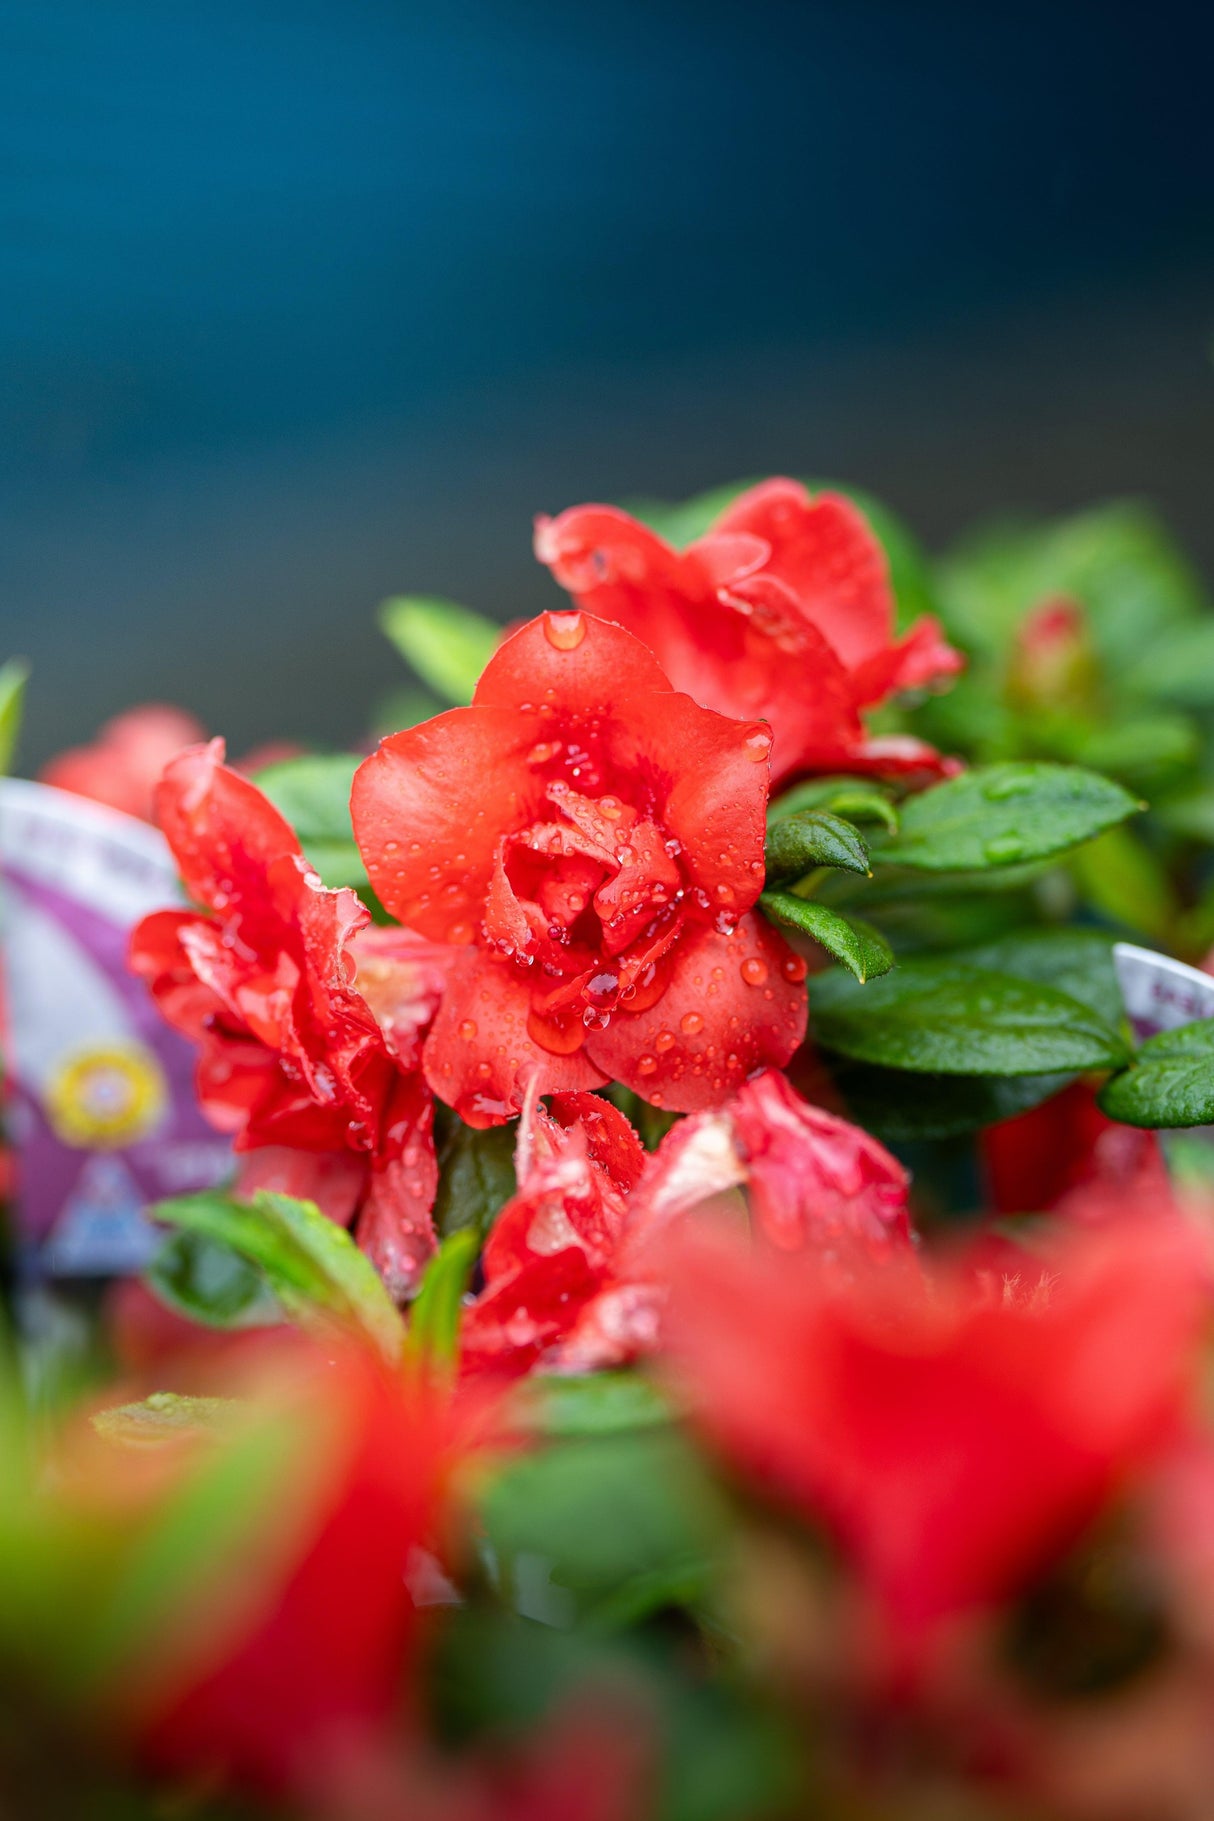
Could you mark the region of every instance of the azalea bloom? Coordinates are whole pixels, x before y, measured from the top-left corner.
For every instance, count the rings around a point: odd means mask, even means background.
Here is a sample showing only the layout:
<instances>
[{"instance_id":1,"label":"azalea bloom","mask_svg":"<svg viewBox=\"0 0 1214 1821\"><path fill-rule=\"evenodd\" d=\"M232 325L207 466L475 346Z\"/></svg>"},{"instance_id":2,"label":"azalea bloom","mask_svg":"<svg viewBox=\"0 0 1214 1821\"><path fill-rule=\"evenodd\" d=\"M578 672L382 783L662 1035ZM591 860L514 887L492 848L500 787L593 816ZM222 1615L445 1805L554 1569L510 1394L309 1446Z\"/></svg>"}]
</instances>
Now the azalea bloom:
<instances>
[{"instance_id":1,"label":"azalea bloom","mask_svg":"<svg viewBox=\"0 0 1214 1821\"><path fill-rule=\"evenodd\" d=\"M107 722L91 744L66 750L49 761L39 774L40 781L148 821L155 821L154 797L156 787L166 764L184 748L205 740L205 730L195 718L183 710L168 705L150 704L133 708Z\"/></svg>"},{"instance_id":2,"label":"azalea bloom","mask_svg":"<svg viewBox=\"0 0 1214 1821\"><path fill-rule=\"evenodd\" d=\"M258 1437L274 1467L246 1514L253 1533L221 1534L199 1578L177 1596L107 1699L155 1766L274 1794L307 1794L353 1752L383 1750L410 1716L410 1685L428 1592L440 1570L444 1530L456 1513L460 1477L501 1442L492 1401L482 1393L451 1399L423 1381L391 1372L362 1347L323 1352L294 1338L263 1344L262 1356L235 1387L244 1393L218 1438L193 1437L158 1464L145 1518L154 1526L165 1501L217 1450L230 1449L247 1477L254 1470L246 1437ZM242 1481L231 1490L239 1513Z\"/></svg>"},{"instance_id":3,"label":"azalea bloom","mask_svg":"<svg viewBox=\"0 0 1214 1821\"><path fill-rule=\"evenodd\" d=\"M1081 1212L1105 1206L1112 1192L1132 1207L1135 1195L1165 1201L1168 1193L1167 1171L1156 1133L1112 1122L1099 1109L1094 1086L1081 1079L1029 1111L983 1129L978 1139L989 1210L998 1215L1069 1211L1077 1205ZM1094 1203L1088 1191L1101 1185L1107 1193Z\"/></svg>"},{"instance_id":4,"label":"azalea bloom","mask_svg":"<svg viewBox=\"0 0 1214 1821\"><path fill-rule=\"evenodd\" d=\"M894 600L883 550L857 506L837 494L812 495L796 481L775 478L739 496L704 536L680 552L620 509L588 504L536 522L535 552L582 608L627 627L650 646L675 686L707 706L734 717L763 717L773 726L772 775L776 783L805 772L838 770L939 775L949 765L916 738L867 736L861 714L902 690L922 687L953 675L963 666L934 619L923 617L901 641L894 637Z\"/></svg>"},{"instance_id":5,"label":"azalea bloom","mask_svg":"<svg viewBox=\"0 0 1214 1821\"><path fill-rule=\"evenodd\" d=\"M540 1092L587 1090L617 1078L655 1104L686 1111L718 1103L759 1066L786 1062L805 1035L805 964L752 908L762 888L770 731L759 723L728 720L673 691L651 653L626 631L576 611L544 614L503 642L485 668L472 703L388 738L357 772L351 801L355 832L375 891L400 922L456 951L449 988L424 1048L424 1071L434 1091L472 1125L498 1124L519 1111L526 1083L535 1077Z\"/></svg>"},{"instance_id":6,"label":"azalea bloom","mask_svg":"<svg viewBox=\"0 0 1214 1821\"><path fill-rule=\"evenodd\" d=\"M667 1327L679 1385L708 1433L745 1474L811 1519L828 1525L886 1610L903 1642L913 1646L940 1618L1006 1598L1073 1541L1129 1478L1172 1441L1184 1419L1208 1304L1203 1258L1193 1232L1164 1207L1151 1220L1069 1229L1043 1263L1022 1252L1019 1276L1009 1275L1010 1252L992 1264L980 1254L921 1273L874 1271L842 1281L825 1277L808 1256L763 1257L731 1245L685 1244L678 1255Z\"/></svg>"},{"instance_id":7,"label":"azalea bloom","mask_svg":"<svg viewBox=\"0 0 1214 1821\"><path fill-rule=\"evenodd\" d=\"M622 1113L593 1094L555 1095L547 1112L532 1099L520 1120L516 1163L519 1191L500 1213L482 1254L485 1288L465 1313L461 1334L464 1363L470 1370L523 1371L539 1362L554 1370L591 1370L622 1363L656 1346L665 1296L660 1244L676 1220L745 1188L756 1237L775 1250L807 1252L832 1271L909 1256L908 1177L896 1160L862 1130L799 1099L780 1074L766 1070L717 1111L700 1113L678 1123L649 1158Z\"/></svg>"},{"instance_id":8,"label":"azalea bloom","mask_svg":"<svg viewBox=\"0 0 1214 1821\"><path fill-rule=\"evenodd\" d=\"M447 954L405 931L377 931L353 890L327 890L304 860L292 829L257 788L224 765L221 740L183 752L168 766L157 793L158 816L191 897L204 909L159 911L143 919L132 934L130 964L147 982L165 1019L199 1045L197 1088L202 1109L246 1157L242 1188L272 1188L313 1199L342 1223L357 1217L357 1236L397 1295L410 1291L435 1242L430 1218L437 1176L432 1133L432 1102L419 1069L421 1041L442 989Z\"/></svg>"}]
</instances>

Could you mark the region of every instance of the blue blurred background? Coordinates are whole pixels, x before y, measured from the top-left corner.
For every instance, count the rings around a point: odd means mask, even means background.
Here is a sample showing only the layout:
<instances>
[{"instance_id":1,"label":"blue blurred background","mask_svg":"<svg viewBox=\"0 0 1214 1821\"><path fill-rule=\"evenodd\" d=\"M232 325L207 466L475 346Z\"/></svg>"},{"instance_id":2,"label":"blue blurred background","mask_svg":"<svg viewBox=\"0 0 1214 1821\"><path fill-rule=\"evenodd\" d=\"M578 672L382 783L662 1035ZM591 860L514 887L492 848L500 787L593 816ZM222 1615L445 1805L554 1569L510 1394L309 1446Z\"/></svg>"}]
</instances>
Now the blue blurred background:
<instances>
[{"instance_id":1,"label":"blue blurred background","mask_svg":"<svg viewBox=\"0 0 1214 1821\"><path fill-rule=\"evenodd\" d=\"M350 741L396 666L371 617L390 591L440 591L504 618L553 598L529 554L529 517L589 497L680 496L738 474L780 470L839 476L881 493L934 544L1003 505L1062 510L1114 492L1152 496L1206 567L1214 570L1214 177L1210 9L1105 4L750 0L746 6L627 0L592 9L540 0L450 0L442 8L364 0L6 0L0 6L0 652L21 651L36 663L23 756L27 768L133 700L175 699L242 747L271 733Z\"/></svg>"}]
</instances>

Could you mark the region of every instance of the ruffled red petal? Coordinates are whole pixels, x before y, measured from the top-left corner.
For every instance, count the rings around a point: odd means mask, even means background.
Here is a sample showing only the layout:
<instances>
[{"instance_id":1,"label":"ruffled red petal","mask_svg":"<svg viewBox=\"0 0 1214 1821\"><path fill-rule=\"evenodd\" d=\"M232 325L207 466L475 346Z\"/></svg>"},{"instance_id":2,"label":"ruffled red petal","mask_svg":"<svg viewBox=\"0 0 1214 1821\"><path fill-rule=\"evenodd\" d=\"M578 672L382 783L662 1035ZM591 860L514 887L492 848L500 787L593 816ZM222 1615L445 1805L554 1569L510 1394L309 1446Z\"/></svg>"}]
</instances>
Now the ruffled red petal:
<instances>
[{"instance_id":1,"label":"ruffled red petal","mask_svg":"<svg viewBox=\"0 0 1214 1821\"><path fill-rule=\"evenodd\" d=\"M527 762L527 753L542 736L540 718L522 713L517 707L481 706L454 709L384 740L355 774L351 802L354 831L374 890L393 916L432 940L461 945L476 939L501 836L540 819L545 801L543 781Z\"/></svg>"},{"instance_id":2,"label":"ruffled red petal","mask_svg":"<svg viewBox=\"0 0 1214 1821\"><path fill-rule=\"evenodd\" d=\"M224 742L216 738L205 745L188 748L170 761L155 792L156 818L169 843L190 896L220 914L243 906L255 917L263 898L266 868L276 859L301 852L292 828L257 787L224 765Z\"/></svg>"},{"instance_id":3,"label":"ruffled red petal","mask_svg":"<svg viewBox=\"0 0 1214 1821\"><path fill-rule=\"evenodd\" d=\"M434 1092L469 1124L479 1128L501 1123L519 1113L528 1084L537 1082L539 1092L592 1089L606 1084L608 1077L590 1061L580 1044L572 1053L558 1054L543 1048L527 1030L531 1007L531 984L527 974L510 962L497 960L471 948L459 952L451 970L448 988L423 1050L425 1074Z\"/></svg>"},{"instance_id":4,"label":"ruffled red petal","mask_svg":"<svg viewBox=\"0 0 1214 1821\"><path fill-rule=\"evenodd\" d=\"M672 953L668 983L661 999L640 1014L617 1013L606 1030L589 1033L585 1047L592 1064L654 1104L684 1112L717 1106L761 1066L783 1067L804 1038L807 1024L807 996L801 962L762 917L748 912L731 935L689 928Z\"/></svg>"}]
</instances>

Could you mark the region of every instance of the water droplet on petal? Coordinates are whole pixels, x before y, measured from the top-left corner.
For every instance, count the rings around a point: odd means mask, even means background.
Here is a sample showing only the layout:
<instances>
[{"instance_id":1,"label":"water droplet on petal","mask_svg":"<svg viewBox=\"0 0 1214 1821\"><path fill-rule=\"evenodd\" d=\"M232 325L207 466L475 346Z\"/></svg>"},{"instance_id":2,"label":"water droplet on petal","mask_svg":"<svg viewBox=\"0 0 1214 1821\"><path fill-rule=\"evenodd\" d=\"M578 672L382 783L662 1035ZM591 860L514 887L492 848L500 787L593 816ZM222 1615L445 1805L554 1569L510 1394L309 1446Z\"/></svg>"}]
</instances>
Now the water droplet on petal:
<instances>
[{"instance_id":1,"label":"water droplet on petal","mask_svg":"<svg viewBox=\"0 0 1214 1821\"><path fill-rule=\"evenodd\" d=\"M790 952L781 962L781 972L786 979L793 982L799 982L805 980L808 970L807 962L802 956Z\"/></svg>"},{"instance_id":2,"label":"water droplet on petal","mask_svg":"<svg viewBox=\"0 0 1214 1821\"><path fill-rule=\"evenodd\" d=\"M768 976L768 969L766 964L760 957L752 956L743 962L740 969L741 978L749 985L760 986L765 982Z\"/></svg>"},{"instance_id":3,"label":"water droplet on petal","mask_svg":"<svg viewBox=\"0 0 1214 1821\"><path fill-rule=\"evenodd\" d=\"M654 1047L660 1054L668 1051L674 1044L676 1040L673 1032L663 1029L658 1032L654 1041Z\"/></svg>"},{"instance_id":4,"label":"water droplet on petal","mask_svg":"<svg viewBox=\"0 0 1214 1821\"><path fill-rule=\"evenodd\" d=\"M704 1028L704 1019L702 1015L693 1011L684 1015L680 1022L681 1028L685 1035L694 1036Z\"/></svg>"},{"instance_id":5,"label":"water droplet on petal","mask_svg":"<svg viewBox=\"0 0 1214 1821\"><path fill-rule=\"evenodd\" d=\"M579 610L546 612L544 616L544 631L549 643L556 649L562 651L572 651L580 645L586 635L586 618Z\"/></svg>"},{"instance_id":6,"label":"water droplet on petal","mask_svg":"<svg viewBox=\"0 0 1214 1821\"><path fill-rule=\"evenodd\" d=\"M478 1034L478 1027L475 1021L471 1019L463 1019L458 1027L458 1035L466 1041L471 1041Z\"/></svg>"},{"instance_id":7,"label":"water droplet on petal","mask_svg":"<svg viewBox=\"0 0 1214 1821\"><path fill-rule=\"evenodd\" d=\"M771 730L765 727L757 726L743 739L743 751L746 758L756 763L761 763L767 760L770 754L772 742Z\"/></svg>"},{"instance_id":8,"label":"water droplet on petal","mask_svg":"<svg viewBox=\"0 0 1214 1821\"><path fill-rule=\"evenodd\" d=\"M474 941L475 933L473 926L466 922L456 922L449 926L447 932L447 941L452 944L459 945L466 945Z\"/></svg>"},{"instance_id":9,"label":"water droplet on petal","mask_svg":"<svg viewBox=\"0 0 1214 1821\"><path fill-rule=\"evenodd\" d=\"M649 1054L644 1054L637 1060L637 1073L645 1077L655 1072L658 1066L656 1057Z\"/></svg>"}]
</instances>

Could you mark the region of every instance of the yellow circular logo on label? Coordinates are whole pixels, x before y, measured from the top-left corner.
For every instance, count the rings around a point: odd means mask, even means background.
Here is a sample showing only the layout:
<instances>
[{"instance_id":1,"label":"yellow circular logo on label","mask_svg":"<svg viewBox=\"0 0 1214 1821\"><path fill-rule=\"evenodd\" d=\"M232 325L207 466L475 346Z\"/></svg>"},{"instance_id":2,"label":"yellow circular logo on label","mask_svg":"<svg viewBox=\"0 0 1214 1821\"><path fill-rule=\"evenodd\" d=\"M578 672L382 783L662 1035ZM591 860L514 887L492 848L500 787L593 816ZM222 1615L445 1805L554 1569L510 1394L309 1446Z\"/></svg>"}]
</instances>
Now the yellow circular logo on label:
<instances>
[{"instance_id":1,"label":"yellow circular logo on label","mask_svg":"<svg viewBox=\"0 0 1214 1821\"><path fill-rule=\"evenodd\" d=\"M102 1044L77 1051L58 1067L46 1090L44 1104L49 1121L61 1141L75 1148L99 1149L118 1148L149 1135L162 1120L168 1099L164 1076L156 1057L142 1045L131 1042Z\"/></svg>"}]
</instances>

